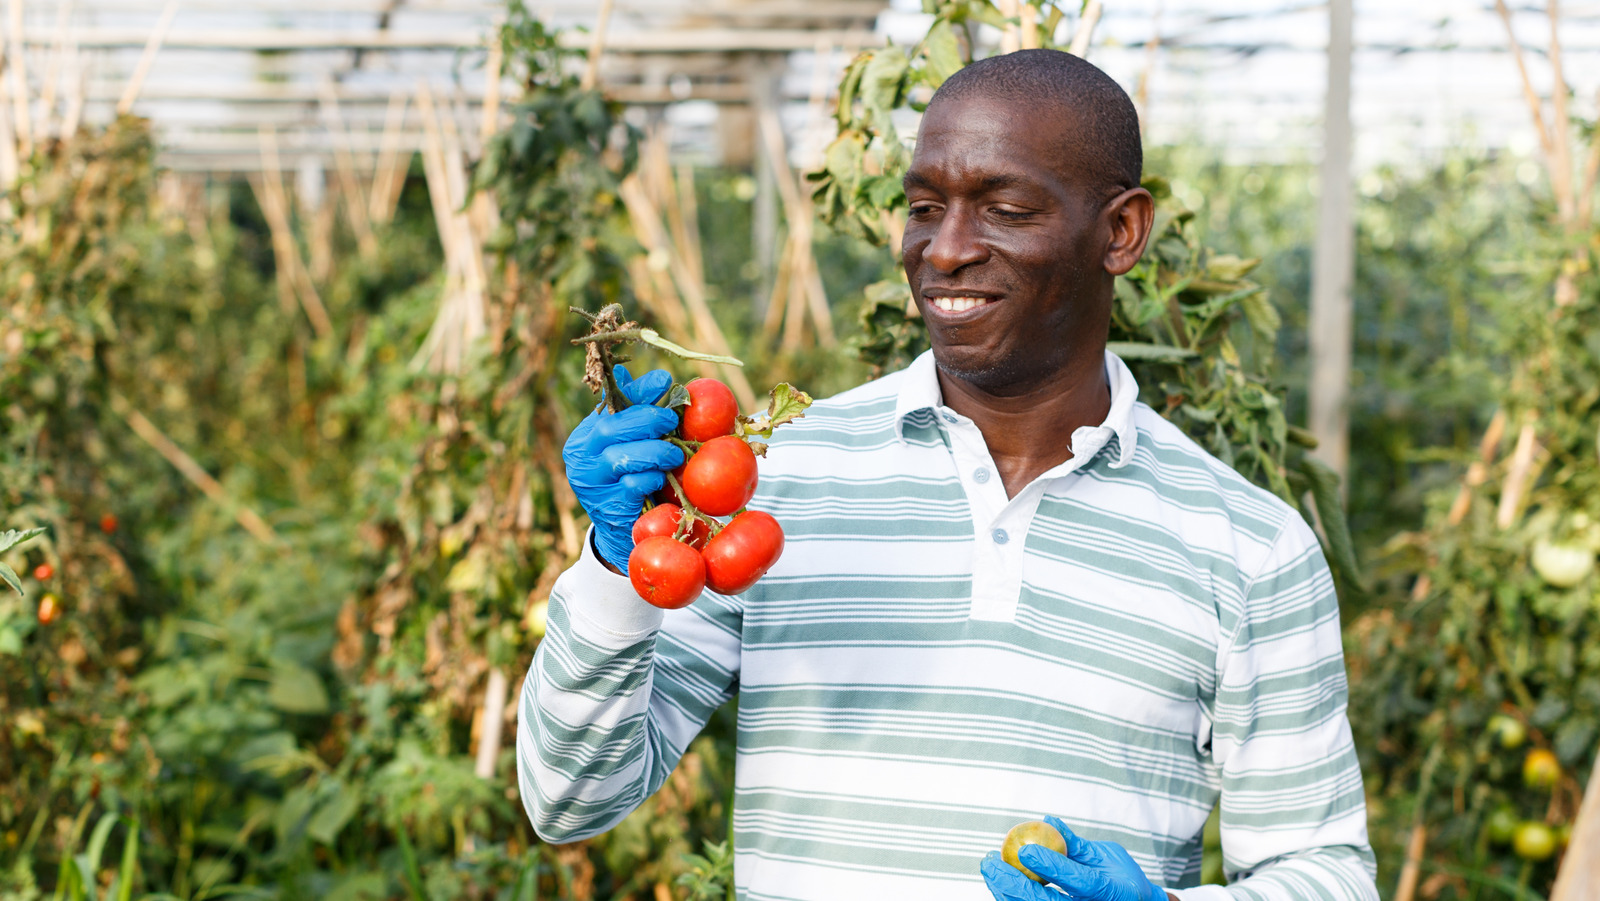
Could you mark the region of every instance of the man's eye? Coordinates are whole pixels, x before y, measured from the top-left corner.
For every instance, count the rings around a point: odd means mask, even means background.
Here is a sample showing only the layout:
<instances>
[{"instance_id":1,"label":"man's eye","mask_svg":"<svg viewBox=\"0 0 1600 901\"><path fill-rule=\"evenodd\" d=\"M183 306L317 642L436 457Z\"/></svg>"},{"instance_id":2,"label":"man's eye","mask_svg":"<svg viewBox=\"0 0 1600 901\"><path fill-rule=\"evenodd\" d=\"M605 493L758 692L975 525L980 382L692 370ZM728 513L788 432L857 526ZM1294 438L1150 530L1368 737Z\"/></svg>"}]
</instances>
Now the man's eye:
<instances>
[{"instance_id":1,"label":"man's eye","mask_svg":"<svg viewBox=\"0 0 1600 901\"><path fill-rule=\"evenodd\" d=\"M932 205L926 204L914 204L910 206L908 211L910 216L925 216L933 213L935 209Z\"/></svg>"},{"instance_id":2,"label":"man's eye","mask_svg":"<svg viewBox=\"0 0 1600 901\"><path fill-rule=\"evenodd\" d=\"M1004 219L1014 221L1021 221L1032 217L1034 213L1000 208L991 208L991 212Z\"/></svg>"}]
</instances>

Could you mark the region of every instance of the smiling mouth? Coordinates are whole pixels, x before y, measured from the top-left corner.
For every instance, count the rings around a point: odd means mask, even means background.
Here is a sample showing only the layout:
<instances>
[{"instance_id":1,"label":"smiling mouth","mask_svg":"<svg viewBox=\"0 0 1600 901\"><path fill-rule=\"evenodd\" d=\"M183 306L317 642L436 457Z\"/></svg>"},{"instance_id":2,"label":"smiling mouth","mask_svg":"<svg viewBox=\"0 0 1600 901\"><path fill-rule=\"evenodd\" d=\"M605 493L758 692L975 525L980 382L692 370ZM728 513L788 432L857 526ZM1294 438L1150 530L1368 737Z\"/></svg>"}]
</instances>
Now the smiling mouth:
<instances>
[{"instance_id":1,"label":"smiling mouth","mask_svg":"<svg viewBox=\"0 0 1600 901\"><path fill-rule=\"evenodd\" d=\"M959 314L995 302L997 298L990 296L928 296L927 300L934 307L944 313Z\"/></svg>"}]
</instances>

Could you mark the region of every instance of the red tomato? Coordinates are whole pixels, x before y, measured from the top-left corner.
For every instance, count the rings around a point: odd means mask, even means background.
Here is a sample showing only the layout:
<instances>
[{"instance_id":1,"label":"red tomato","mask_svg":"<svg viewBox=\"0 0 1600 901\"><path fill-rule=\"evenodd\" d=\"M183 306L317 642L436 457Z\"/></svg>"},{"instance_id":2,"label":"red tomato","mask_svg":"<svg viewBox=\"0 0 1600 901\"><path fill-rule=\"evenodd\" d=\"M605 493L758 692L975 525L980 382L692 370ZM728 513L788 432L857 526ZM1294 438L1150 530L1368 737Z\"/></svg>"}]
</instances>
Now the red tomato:
<instances>
[{"instance_id":1,"label":"red tomato","mask_svg":"<svg viewBox=\"0 0 1600 901\"><path fill-rule=\"evenodd\" d=\"M721 594L736 594L744 591L757 582L780 558L784 544L783 532L775 518L762 511L749 510L735 517L709 541L703 551L708 586Z\"/></svg>"},{"instance_id":2,"label":"red tomato","mask_svg":"<svg viewBox=\"0 0 1600 901\"><path fill-rule=\"evenodd\" d=\"M41 597L37 612L38 621L43 625L49 625L59 619L61 611L59 600L54 593L46 593Z\"/></svg>"},{"instance_id":3,"label":"red tomato","mask_svg":"<svg viewBox=\"0 0 1600 901\"><path fill-rule=\"evenodd\" d=\"M42 582L47 581L53 577L55 571L52 564L45 562L36 566L33 571L33 575L35 579Z\"/></svg>"},{"instance_id":4,"label":"red tomato","mask_svg":"<svg viewBox=\"0 0 1600 901\"><path fill-rule=\"evenodd\" d=\"M692 402L683 410L679 431L686 441L701 442L733 433L738 414L737 402L730 388L719 380L711 378L696 378L685 386Z\"/></svg>"},{"instance_id":5,"label":"red tomato","mask_svg":"<svg viewBox=\"0 0 1600 901\"><path fill-rule=\"evenodd\" d=\"M629 558L628 571L631 583L640 597L653 605L668 609L677 609L692 603L704 590L706 573L705 565L698 551L669 537L655 536L646 538L635 547Z\"/></svg>"},{"instance_id":6,"label":"red tomato","mask_svg":"<svg viewBox=\"0 0 1600 901\"><path fill-rule=\"evenodd\" d=\"M744 440L734 436L721 436L705 442L685 465L681 483L689 501L702 512L712 516L726 516L745 506L756 490L758 475L756 457Z\"/></svg>"},{"instance_id":7,"label":"red tomato","mask_svg":"<svg viewBox=\"0 0 1600 901\"><path fill-rule=\"evenodd\" d=\"M107 534L114 533L118 527L118 519L115 514L109 512L102 515L99 522L99 526L102 531Z\"/></svg>"},{"instance_id":8,"label":"red tomato","mask_svg":"<svg viewBox=\"0 0 1600 901\"><path fill-rule=\"evenodd\" d=\"M659 536L674 537L679 526L683 511L677 504L659 504L642 514L633 527L632 536L636 545L647 538ZM696 519L691 525L686 543L697 549L703 547L709 534L709 526L704 519Z\"/></svg>"}]
</instances>

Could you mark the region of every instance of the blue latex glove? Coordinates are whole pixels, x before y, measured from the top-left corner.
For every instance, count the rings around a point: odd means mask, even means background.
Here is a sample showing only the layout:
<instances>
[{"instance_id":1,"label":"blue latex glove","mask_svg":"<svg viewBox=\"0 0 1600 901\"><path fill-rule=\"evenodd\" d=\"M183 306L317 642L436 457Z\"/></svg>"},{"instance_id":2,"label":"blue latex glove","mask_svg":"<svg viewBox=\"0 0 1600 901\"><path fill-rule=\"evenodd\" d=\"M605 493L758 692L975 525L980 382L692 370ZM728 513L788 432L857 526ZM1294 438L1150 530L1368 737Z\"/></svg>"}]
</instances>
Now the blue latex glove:
<instances>
[{"instance_id":1,"label":"blue latex glove","mask_svg":"<svg viewBox=\"0 0 1600 901\"><path fill-rule=\"evenodd\" d=\"M665 485L665 473L685 463L683 451L660 438L678 426L678 416L673 410L652 406L670 387L673 378L666 370L653 370L634 380L623 365L614 368L615 381L624 395L635 404L613 415L603 405L587 416L570 434L563 448L563 459L570 486L594 525L595 547L603 560L624 571L633 546L631 531L641 512L644 499Z\"/></svg>"},{"instance_id":2,"label":"blue latex glove","mask_svg":"<svg viewBox=\"0 0 1600 901\"><path fill-rule=\"evenodd\" d=\"M1068 853L1064 855L1037 845L1026 845L1017 852L1021 863L1078 901L1167 901L1167 894L1149 881L1125 849L1114 842L1097 842L1078 837L1057 817L1047 816L1044 821L1058 831L1066 841ZM1053 888L1035 882L1004 861L998 852L990 852L981 862L980 871L996 901L1060 901L1062 894Z\"/></svg>"}]
</instances>

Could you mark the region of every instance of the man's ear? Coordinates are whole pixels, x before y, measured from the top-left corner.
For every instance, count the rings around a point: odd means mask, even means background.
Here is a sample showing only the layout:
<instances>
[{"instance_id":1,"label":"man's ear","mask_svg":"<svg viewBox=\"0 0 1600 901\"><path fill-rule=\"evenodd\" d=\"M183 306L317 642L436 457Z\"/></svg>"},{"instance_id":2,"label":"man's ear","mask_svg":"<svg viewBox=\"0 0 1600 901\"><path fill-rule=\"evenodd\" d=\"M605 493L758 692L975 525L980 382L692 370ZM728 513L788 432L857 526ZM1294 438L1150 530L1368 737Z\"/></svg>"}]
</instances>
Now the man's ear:
<instances>
[{"instance_id":1,"label":"man's ear","mask_svg":"<svg viewBox=\"0 0 1600 901\"><path fill-rule=\"evenodd\" d=\"M1140 187L1126 190L1107 203L1105 213L1110 218L1111 239L1107 247L1104 263L1106 271L1114 276L1125 274L1137 264L1145 249L1153 223L1154 201L1148 191Z\"/></svg>"}]
</instances>

